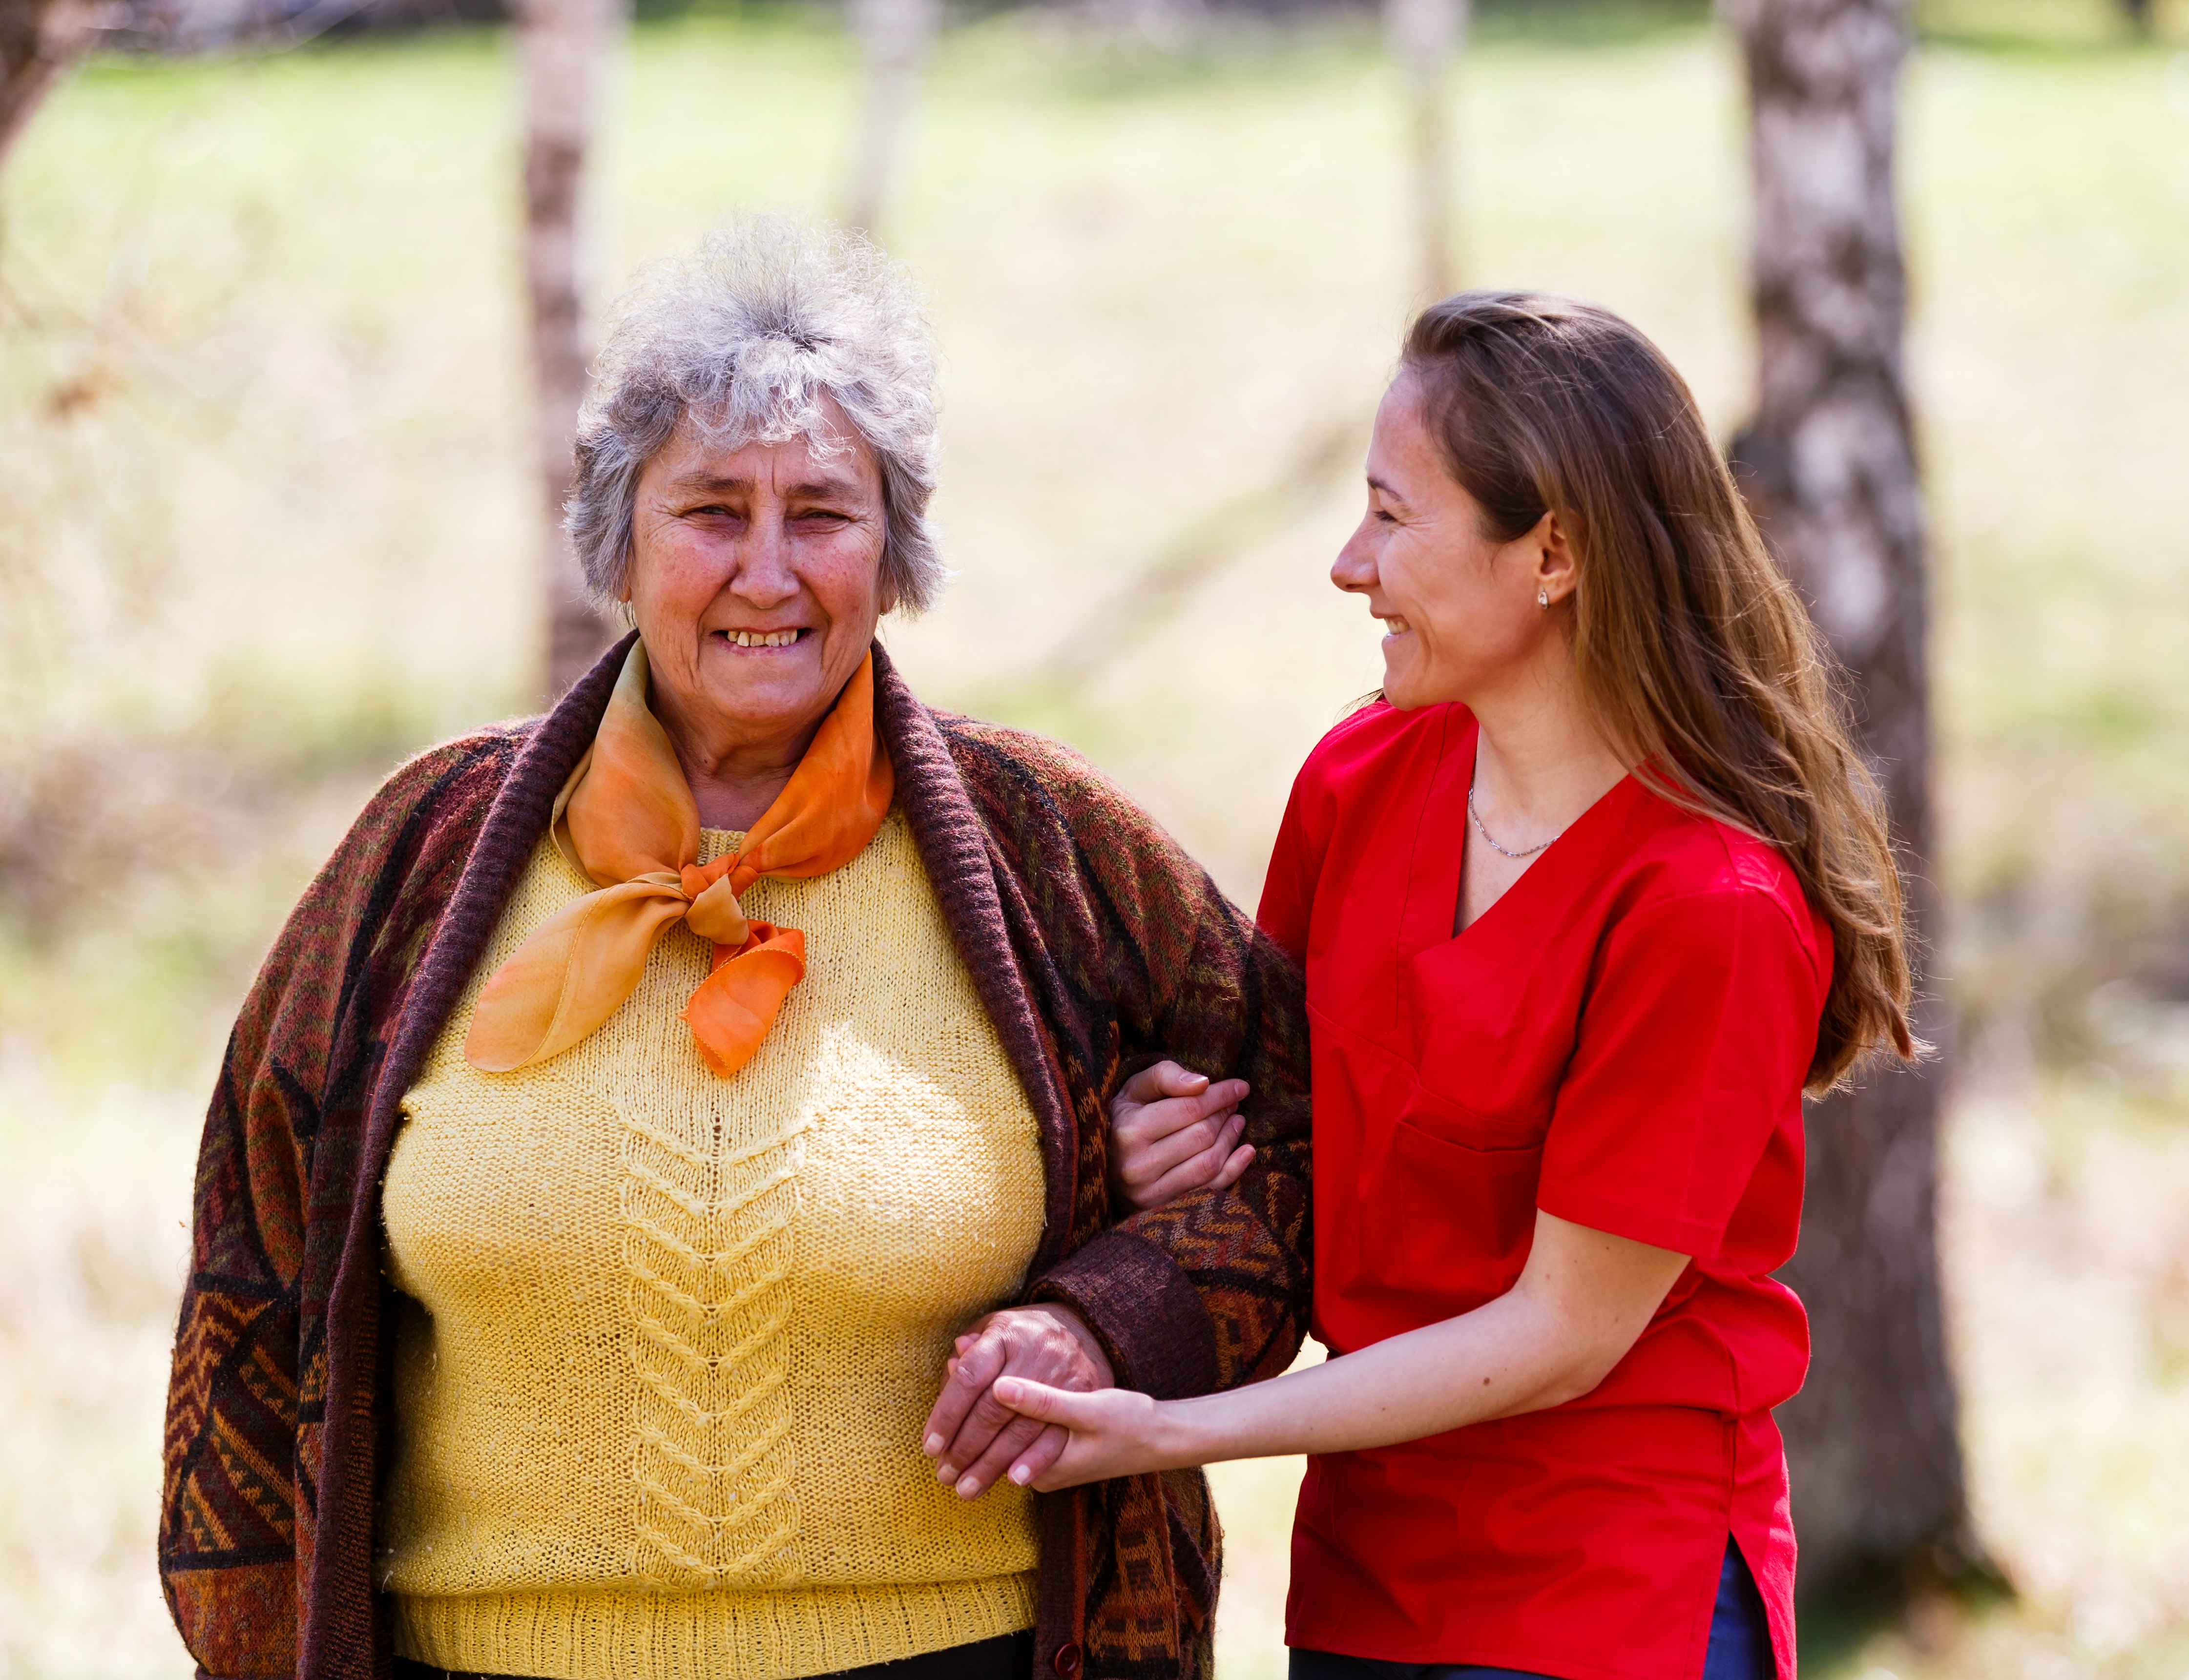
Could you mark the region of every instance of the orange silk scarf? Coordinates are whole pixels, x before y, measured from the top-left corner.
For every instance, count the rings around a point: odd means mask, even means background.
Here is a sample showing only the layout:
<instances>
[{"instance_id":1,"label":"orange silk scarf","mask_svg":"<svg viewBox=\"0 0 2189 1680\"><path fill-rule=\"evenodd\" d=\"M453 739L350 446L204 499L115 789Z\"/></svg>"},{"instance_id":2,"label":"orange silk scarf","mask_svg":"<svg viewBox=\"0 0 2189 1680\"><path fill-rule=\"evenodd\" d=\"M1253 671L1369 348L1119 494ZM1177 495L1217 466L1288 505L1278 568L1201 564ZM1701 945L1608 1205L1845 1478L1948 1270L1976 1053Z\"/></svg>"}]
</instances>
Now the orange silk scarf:
<instances>
[{"instance_id":1,"label":"orange silk scarf","mask_svg":"<svg viewBox=\"0 0 2189 1680\"><path fill-rule=\"evenodd\" d=\"M708 1066L722 1078L735 1074L755 1053L789 991L806 973L803 933L747 919L736 897L763 875L800 880L828 874L862 852L886 817L894 792L893 767L874 733L872 654L851 677L787 784L732 855L699 865L701 826L687 781L670 741L647 704L648 670L643 643L632 645L594 742L564 785L554 806L550 832L563 855L597 886L545 921L493 976L481 993L464 1045L467 1061L484 1072L506 1072L551 1058L585 1038L612 1015L637 983L655 942L678 920L713 944L713 968L682 1013Z\"/></svg>"}]
</instances>

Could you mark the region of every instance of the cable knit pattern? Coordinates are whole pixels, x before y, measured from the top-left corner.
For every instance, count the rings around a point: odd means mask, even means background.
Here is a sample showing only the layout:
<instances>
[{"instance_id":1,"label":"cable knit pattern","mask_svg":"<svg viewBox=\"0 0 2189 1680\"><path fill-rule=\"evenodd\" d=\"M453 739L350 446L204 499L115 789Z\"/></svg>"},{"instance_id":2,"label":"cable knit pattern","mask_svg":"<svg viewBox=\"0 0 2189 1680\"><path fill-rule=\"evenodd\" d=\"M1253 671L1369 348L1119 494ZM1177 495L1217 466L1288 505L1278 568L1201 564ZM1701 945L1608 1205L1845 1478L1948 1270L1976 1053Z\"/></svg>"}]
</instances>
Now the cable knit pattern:
<instances>
[{"instance_id":1,"label":"cable knit pattern","mask_svg":"<svg viewBox=\"0 0 2189 1680\"><path fill-rule=\"evenodd\" d=\"M649 1120L625 1102L621 1202L634 1361L641 1384L635 1428L638 1533L649 1552L641 1568L665 1581L708 1587L727 1580L794 1584L800 1572L789 1547L797 1532L788 1356L783 1333L790 1320L797 1142L810 1124L802 1117L726 1149L719 1128L689 1125L684 1114Z\"/></svg>"}]
</instances>

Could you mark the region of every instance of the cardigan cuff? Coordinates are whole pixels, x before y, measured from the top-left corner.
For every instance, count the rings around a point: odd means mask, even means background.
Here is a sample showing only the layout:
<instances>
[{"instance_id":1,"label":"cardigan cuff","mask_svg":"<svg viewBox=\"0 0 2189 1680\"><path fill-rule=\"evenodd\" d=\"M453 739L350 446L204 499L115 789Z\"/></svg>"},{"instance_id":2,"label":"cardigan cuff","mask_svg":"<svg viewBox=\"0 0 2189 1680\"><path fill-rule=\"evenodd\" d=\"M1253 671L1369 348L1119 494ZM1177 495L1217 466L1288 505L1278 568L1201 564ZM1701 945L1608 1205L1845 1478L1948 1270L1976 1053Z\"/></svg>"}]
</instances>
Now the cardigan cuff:
<instances>
[{"instance_id":1,"label":"cardigan cuff","mask_svg":"<svg viewBox=\"0 0 2189 1680\"><path fill-rule=\"evenodd\" d=\"M1114 1227L1098 1235L1032 1284L1027 1296L1031 1302L1051 1302L1071 1308L1093 1329L1110 1358L1118 1386L1143 1392L1160 1400L1210 1392L1219 1382L1214 1326L1205 1304L1186 1273L1166 1251L1137 1235Z\"/></svg>"}]
</instances>

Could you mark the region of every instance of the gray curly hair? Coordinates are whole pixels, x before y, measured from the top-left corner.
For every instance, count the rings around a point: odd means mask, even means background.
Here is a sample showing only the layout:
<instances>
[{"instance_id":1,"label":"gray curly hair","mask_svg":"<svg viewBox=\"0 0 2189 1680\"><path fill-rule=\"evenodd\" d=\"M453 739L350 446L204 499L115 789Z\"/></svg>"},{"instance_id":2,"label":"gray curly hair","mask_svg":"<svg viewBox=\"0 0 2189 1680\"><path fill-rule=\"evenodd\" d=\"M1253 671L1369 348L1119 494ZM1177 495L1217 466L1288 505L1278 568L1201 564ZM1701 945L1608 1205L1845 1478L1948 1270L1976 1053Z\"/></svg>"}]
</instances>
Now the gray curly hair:
<instances>
[{"instance_id":1,"label":"gray curly hair","mask_svg":"<svg viewBox=\"0 0 2189 1680\"><path fill-rule=\"evenodd\" d=\"M614 306L576 430L574 489L565 506L565 524L592 592L604 603L620 595L629 564L636 488L646 464L688 421L713 448L804 438L823 455L843 448L822 404L830 398L878 458L885 496L885 543L880 574L902 608L916 613L933 604L947 576L927 515L939 455L935 351L920 294L908 273L860 235L772 216L741 217L710 235L694 254L652 263Z\"/></svg>"}]
</instances>

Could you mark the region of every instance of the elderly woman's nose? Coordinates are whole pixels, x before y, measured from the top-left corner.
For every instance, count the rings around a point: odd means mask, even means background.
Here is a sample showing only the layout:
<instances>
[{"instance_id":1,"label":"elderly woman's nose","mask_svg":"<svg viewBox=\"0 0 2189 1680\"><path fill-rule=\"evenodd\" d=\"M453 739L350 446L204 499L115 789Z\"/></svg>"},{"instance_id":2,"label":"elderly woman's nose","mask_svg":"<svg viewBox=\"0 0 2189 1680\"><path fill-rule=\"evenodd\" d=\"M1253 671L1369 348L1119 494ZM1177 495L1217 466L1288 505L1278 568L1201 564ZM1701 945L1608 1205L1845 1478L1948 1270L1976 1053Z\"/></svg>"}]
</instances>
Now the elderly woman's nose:
<instances>
[{"instance_id":1,"label":"elderly woman's nose","mask_svg":"<svg viewBox=\"0 0 2189 1680\"><path fill-rule=\"evenodd\" d=\"M783 519L763 517L753 520L738 546L736 569L729 583L732 592L759 607L772 607L795 596L802 585L791 563L792 548Z\"/></svg>"}]
</instances>

